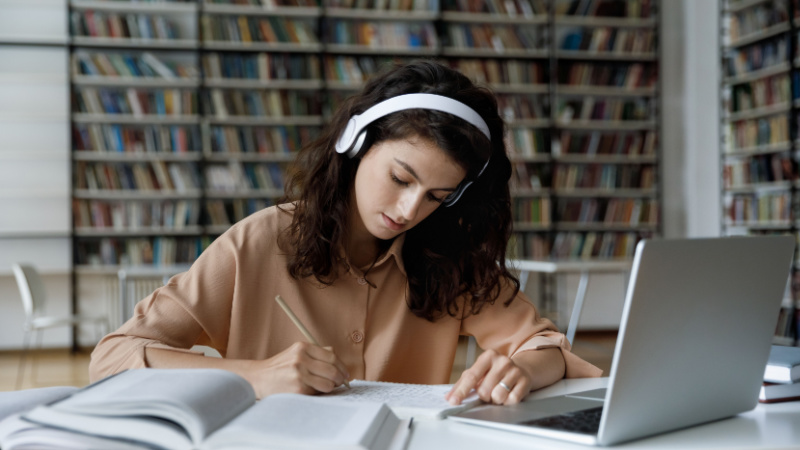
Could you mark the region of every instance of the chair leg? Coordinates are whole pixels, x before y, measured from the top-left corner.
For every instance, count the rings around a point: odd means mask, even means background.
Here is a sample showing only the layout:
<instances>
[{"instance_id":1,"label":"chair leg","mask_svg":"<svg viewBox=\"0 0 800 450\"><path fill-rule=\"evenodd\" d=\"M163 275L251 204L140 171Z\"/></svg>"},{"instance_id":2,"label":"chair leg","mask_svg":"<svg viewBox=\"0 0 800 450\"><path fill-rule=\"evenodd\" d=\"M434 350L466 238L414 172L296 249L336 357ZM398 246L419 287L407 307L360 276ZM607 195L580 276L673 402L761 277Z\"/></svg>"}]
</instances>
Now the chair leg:
<instances>
[{"instance_id":1,"label":"chair leg","mask_svg":"<svg viewBox=\"0 0 800 450\"><path fill-rule=\"evenodd\" d=\"M29 345L30 335L30 330L25 330L23 338L23 346L20 358L16 383L15 390L20 390L22 386L22 382L24 374L27 354Z\"/></svg>"}]
</instances>

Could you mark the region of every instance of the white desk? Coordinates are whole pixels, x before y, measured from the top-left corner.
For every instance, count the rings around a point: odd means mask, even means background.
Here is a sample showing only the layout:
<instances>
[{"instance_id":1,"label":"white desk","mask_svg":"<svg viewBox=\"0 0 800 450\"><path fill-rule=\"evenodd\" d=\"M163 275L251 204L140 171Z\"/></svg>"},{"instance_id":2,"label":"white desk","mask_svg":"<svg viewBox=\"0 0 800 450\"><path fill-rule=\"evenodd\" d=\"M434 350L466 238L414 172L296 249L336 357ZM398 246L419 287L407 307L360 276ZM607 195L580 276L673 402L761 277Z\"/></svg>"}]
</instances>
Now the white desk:
<instances>
[{"instance_id":1,"label":"white desk","mask_svg":"<svg viewBox=\"0 0 800 450\"><path fill-rule=\"evenodd\" d=\"M759 404L755 409L731 418L634 441L613 447L637 449L668 448L673 449L701 448L748 449L800 449L800 401L770 404ZM594 448L576 444L460 423L448 420L429 420L421 419L414 421L407 450L435 450L448 449L471 450L507 450L545 448L581 449ZM534 401L539 398L607 386L608 378L562 380L554 385L531 394L525 401Z\"/></svg>"},{"instance_id":2,"label":"white desk","mask_svg":"<svg viewBox=\"0 0 800 450\"><path fill-rule=\"evenodd\" d=\"M771 404L760 404L754 409L731 418L630 442L616 447L630 449L651 449L655 448L684 449L800 449L800 401ZM539 448L584 449L595 448L565 442L461 423L449 420L415 419L406 450L440 450L447 449L470 450L527 450ZM75 388L55 387L22 391L0 392L0 420L7 415L62 396L58 391L70 392ZM540 398L607 386L607 378L564 380L531 394L525 401L534 401Z\"/></svg>"}]
</instances>

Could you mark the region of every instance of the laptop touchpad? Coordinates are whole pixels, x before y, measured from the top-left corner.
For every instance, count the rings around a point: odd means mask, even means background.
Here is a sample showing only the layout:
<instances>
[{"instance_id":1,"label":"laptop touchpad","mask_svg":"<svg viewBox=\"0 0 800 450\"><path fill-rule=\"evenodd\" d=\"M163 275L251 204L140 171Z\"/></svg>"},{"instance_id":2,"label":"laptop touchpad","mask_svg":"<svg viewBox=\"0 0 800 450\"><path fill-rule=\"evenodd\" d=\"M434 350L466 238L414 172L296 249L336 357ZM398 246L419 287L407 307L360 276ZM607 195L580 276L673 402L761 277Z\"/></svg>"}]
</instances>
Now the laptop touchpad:
<instances>
[{"instance_id":1,"label":"laptop touchpad","mask_svg":"<svg viewBox=\"0 0 800 450\"><path fill-rule=\"evenodd\" d=\"M595 408L602 405L602 398L598 400L589 398L566 396L559 396L544 399L528 401L515 405L506 406L486 405L474 408L458 414L457 416L466 418L507 423L518 423L569 412Z\"/></svg>"},{"instance_id":2,"label":"laptop touchpad","mask_svg":"<svg viewBox=\"0 0 800 450\"><path fill-rule=\"evenodd\" d=\"M566 397L581 398L591 399L598 400L604 400L606 396L607 388L600 388L591 390L577 392L569 394L565 394Z\"/></svg>"}]
</instances>

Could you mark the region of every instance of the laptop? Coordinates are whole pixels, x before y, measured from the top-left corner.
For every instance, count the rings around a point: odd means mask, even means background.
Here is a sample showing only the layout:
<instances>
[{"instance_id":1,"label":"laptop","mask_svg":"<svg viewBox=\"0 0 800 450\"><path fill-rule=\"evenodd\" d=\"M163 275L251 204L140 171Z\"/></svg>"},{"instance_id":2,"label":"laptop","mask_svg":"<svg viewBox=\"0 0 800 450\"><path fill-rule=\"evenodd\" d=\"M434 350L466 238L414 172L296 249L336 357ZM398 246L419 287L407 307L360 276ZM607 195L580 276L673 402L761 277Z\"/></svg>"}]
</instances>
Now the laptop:
<instances>
[{"instance_id":1,"label":"laptop","mask_svg":"<svg viewBox=\"0 0 800 450\"><path fill-rule=\"evenodd\" d=\"M610 445L730 417L755 408L789 273L795 244L792 235L695 239L662 239L642 240L637 245L607 388L523 402L513 406L485 405L451 416L451 420L591 445Z\"/></svg>"}]
</instances>

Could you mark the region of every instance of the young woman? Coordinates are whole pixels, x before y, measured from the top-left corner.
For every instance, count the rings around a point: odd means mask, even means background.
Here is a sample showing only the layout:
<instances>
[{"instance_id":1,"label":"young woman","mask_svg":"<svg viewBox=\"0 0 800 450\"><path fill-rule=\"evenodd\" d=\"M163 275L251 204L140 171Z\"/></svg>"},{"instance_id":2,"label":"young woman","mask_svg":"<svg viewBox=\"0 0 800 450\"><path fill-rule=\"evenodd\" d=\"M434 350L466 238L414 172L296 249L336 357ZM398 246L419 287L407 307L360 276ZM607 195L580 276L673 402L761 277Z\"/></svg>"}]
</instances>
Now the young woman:
<instances>
[{"instance_id":1,"label":"young woman","mask_svg":"<svg viewBox=\"0 0 800 450\"><path fill-rule=\"evenodd\" d=\"M177 275L138 304L132 319L98 343L89 370L93 380L133 367L219 367L238 373L250 382L260 398L275 392L326 393L351 378L409 383L448 383L460 335L472 335L485 351L459 379L447 397L455 405L474 389L484 400L503 405L519 402L529 392L566 377L599 376L601 371L572 354L568 343L549 321L540 317L504 264L511 223L509 180L511 169L503 144L504 127L494 96L458 72L434 62L421 61L393 68L368 82L361 93L348 99L333 117L321 137L300 151L286 188L287 202L254 214L236 224L205 250L188 272ZM273 298L280 295L323 347L309 344ZM210 358L189 350L195 344L216 348L224 358Z\"/></svg>"}]
</instances>

